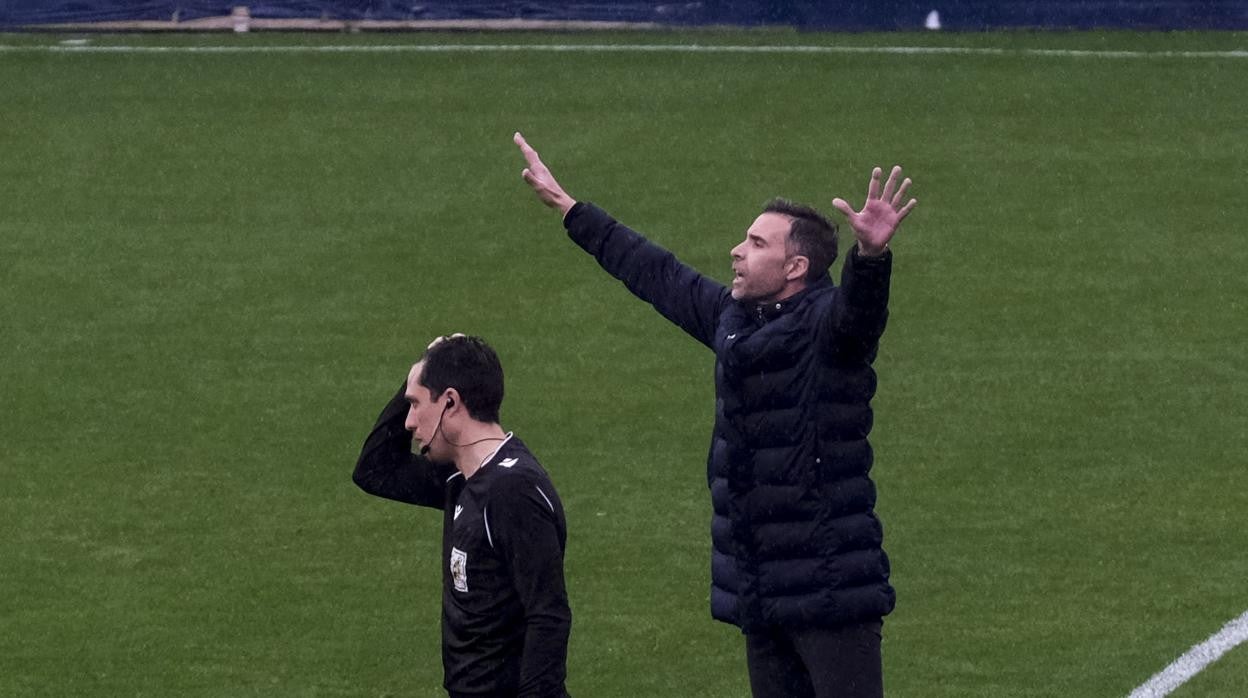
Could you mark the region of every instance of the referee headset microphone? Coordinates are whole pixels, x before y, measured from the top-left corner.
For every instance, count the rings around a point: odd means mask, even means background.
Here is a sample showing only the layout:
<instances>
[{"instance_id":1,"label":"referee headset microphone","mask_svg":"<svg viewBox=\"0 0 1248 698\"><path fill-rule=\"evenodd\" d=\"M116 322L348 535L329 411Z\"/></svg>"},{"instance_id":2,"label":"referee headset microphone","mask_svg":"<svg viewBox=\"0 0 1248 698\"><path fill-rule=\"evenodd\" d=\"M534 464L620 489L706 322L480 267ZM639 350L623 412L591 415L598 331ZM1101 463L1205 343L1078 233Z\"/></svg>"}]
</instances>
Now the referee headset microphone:
<instances>
[{"instance_id":1,"label":"referee headset microphone","mask_svg":"<svg viewBox=\"0 0 1248 698\"><path fill-rule=\"evenodd\" d=\"M447 411L456 404L454 397L448 397L447 401L440 415L434 431L427 443L420 448L419 455L423 456L427 456L431 448L432 443L440 431L442 423ZM502 440L497 437L487 437L463 444L457 443L443 433L443 438L451 445L457 448L461 448L492 440Z\"/></svg>"},{"instance_id":2,"label":"referee headset microphone","mask_svg":"<svg viewBox=\"0 0 1248 698\"><path fill-rule=\"evenodd\" d=\"M426 444L421 447L419 455L423 456L427 456L431 448L432 443L439 433L444 418L446 413L455 403L453 397L448 397L447 401L439 417L435 430ZM452 443L448 438L448 442L458 447L460 445Z\"/></svg>"}]
</instances>

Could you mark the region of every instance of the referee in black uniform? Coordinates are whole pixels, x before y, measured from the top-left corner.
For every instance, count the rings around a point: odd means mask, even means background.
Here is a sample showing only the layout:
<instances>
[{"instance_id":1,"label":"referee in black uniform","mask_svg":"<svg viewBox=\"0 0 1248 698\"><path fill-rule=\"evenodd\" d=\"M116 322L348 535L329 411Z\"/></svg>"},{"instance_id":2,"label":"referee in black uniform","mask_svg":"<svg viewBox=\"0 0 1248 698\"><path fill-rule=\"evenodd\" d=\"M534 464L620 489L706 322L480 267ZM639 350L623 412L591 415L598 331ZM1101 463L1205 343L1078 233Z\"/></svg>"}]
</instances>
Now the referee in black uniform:
<instances>
[{"instance_id":1,"label":"referee in black uniform","mask_svg":"<svg viewBox=\"0 0 1248 698\"><path fill-rule=\"evenodd\" d=\"M402 389L387 404L366 441L352 477L362 490L380 497L443 510L443 609L442 618L444 685L451 698L566 698L566 658L571 619L562 570L567 526L561 502L548 476L526 446L498 424L503 392L503 372L496 354L482 339L455 335L436 339L412 369ZM413 437L422 445L418 454L412 453Z\"/></svg>"}]
</instances>

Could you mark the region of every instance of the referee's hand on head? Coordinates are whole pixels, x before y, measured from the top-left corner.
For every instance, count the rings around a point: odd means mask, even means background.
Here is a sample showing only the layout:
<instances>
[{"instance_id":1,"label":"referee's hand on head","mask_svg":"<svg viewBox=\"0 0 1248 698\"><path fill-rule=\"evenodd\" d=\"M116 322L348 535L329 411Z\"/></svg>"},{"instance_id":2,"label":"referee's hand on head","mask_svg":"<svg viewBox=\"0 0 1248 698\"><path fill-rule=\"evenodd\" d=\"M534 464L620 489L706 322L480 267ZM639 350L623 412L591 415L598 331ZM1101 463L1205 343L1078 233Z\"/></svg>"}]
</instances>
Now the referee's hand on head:
<instances>
[{"instance_id":1,"label":"referee's hand on head","mask_svg":"<svg viewBox=\"0 0 1248 698\"><path fill-rule=\"evenodd\" d=\"M450 338L457 338L467 336L462 333L452 333L454 334L440 336L436 337L432 342L427 345L427 350L432 348L438 344Z\"/></svg>"}]
</instances>

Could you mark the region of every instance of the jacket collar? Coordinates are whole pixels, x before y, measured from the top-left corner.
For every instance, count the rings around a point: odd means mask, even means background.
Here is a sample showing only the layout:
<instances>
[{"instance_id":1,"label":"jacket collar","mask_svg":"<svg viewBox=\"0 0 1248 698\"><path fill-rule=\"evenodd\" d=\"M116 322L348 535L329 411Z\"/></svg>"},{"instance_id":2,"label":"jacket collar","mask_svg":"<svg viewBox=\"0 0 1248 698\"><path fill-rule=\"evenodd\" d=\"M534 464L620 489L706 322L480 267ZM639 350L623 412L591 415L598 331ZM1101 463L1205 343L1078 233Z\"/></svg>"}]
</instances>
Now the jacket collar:
<instances>
[{"instance_id":1,"label":"jacket collar","mask_svg":"<svg viewBox=\"0 0 1248 698\"><path fill-rule=\"evenodd\" d=\"M763 323L776 319L798 305L815 290L831 286L830 277L826 274L809 284L799 292L780 301L754 304L752 315L758 322Z\"/></svg>"}]
</instances>

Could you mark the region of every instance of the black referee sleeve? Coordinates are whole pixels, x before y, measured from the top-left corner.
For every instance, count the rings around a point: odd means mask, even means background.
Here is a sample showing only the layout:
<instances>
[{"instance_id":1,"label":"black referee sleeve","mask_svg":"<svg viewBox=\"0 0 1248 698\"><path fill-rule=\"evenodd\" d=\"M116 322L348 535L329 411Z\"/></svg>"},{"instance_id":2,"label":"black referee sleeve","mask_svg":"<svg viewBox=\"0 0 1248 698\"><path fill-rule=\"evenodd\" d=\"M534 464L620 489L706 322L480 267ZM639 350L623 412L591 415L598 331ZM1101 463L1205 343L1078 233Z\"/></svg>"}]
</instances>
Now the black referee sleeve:
<instances>
[{"instance_id":1,"label":"black referee sleeve","mask_svg":"<svg viewBox=\"0 0 1248 698\"><path fill-rule=\"evenodd\" d=\"M492 496L488 510L489 520L496 549L502 554L511 571L512 581L524 610L525 633L518 698L561 698L565 697L566 660L571 618L563 574L563 556L566 532L562 511L552 487L547 492L532 480L525 478Z\"/></svg>"},{"instance_id":2,"label":"black referee sleeve","mask_svg":"<svg viewBox=\"0 0 1248 698\"><path fill-rule=\"evenodd\" d=\"M403 427L409 405L404 395L406 387L406 382L383 410L362 449L353 474L353 481L364 491L379 497L440 509L444 509L446 480L454 471L454 465L440 466L411 452L412 435Z\"/></svg>"}]
</instances>

